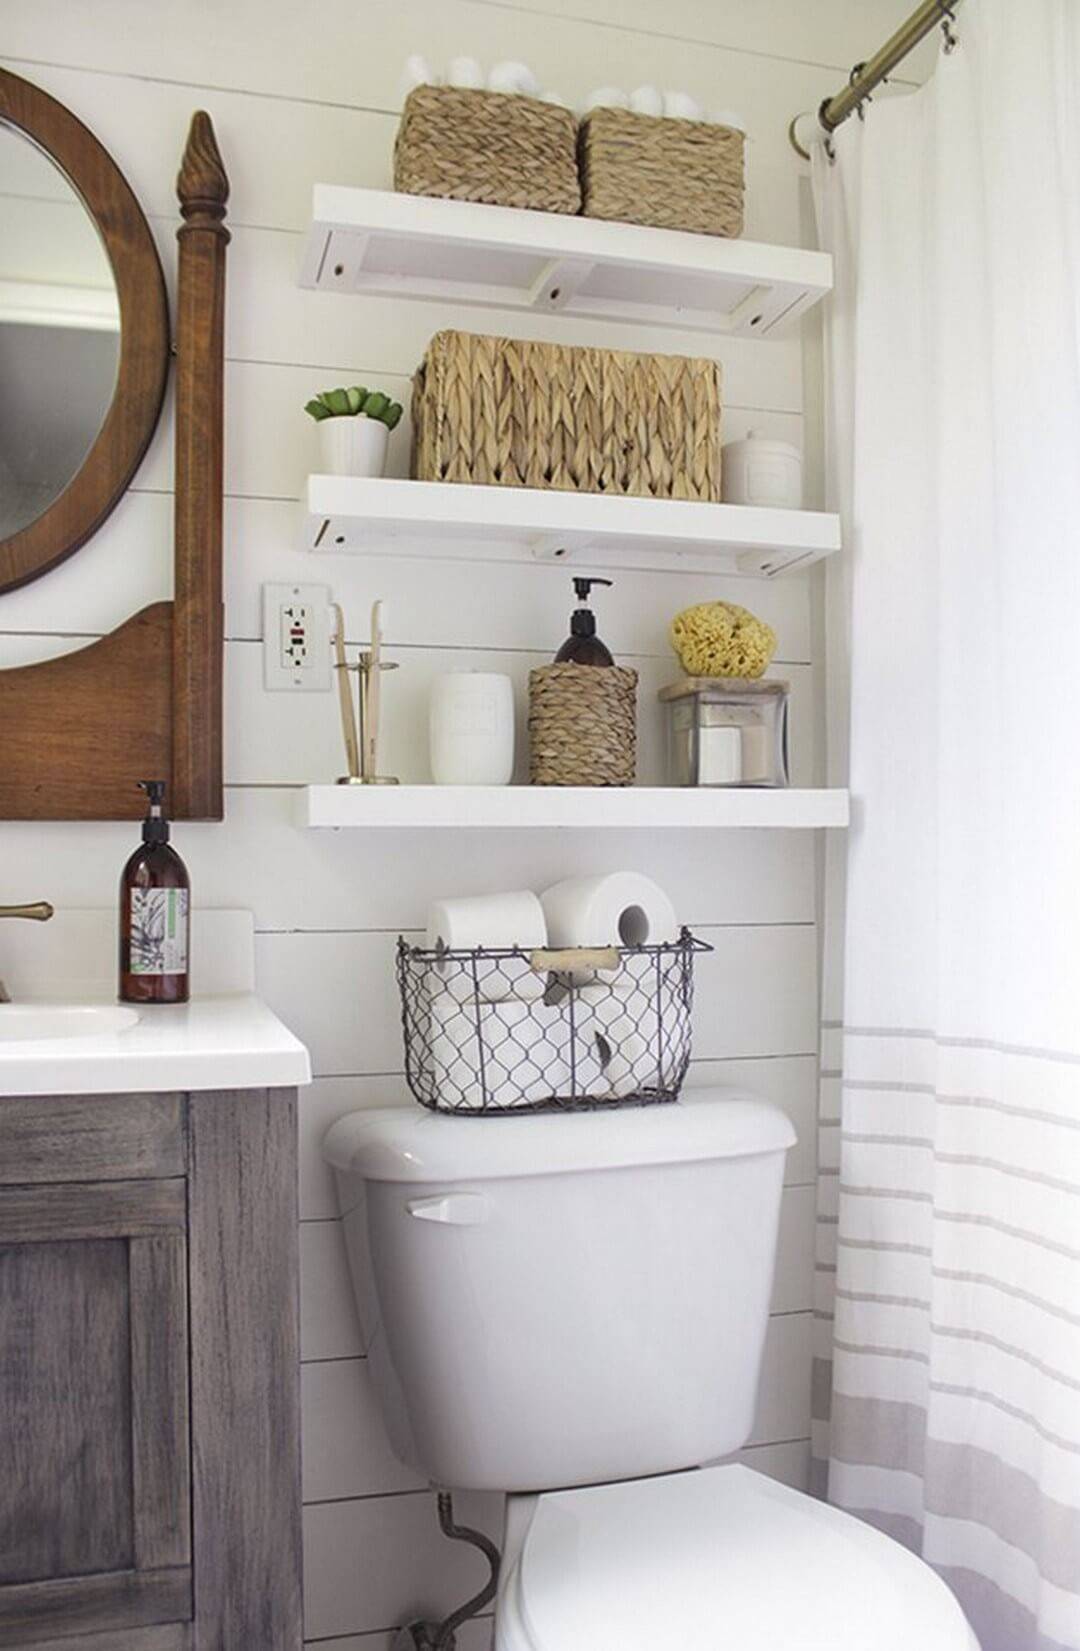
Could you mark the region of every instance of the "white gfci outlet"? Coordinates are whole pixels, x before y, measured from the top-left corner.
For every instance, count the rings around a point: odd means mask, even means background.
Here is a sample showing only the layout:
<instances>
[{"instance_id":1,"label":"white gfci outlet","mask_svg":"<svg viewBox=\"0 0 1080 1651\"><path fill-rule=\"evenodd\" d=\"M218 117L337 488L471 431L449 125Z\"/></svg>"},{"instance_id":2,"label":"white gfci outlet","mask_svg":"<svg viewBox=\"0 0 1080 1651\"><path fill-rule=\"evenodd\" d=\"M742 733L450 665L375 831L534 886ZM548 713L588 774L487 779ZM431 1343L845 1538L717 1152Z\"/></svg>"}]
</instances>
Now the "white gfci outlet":
<instances>
[{"instance_id":1,"label":"white gfci outlet","mask_svg":"<svg viewBox=\"0 0 1080 1651\"><path fill-rule=\"evenodd\" d=\"M319 584L268 583L263 585L263 640L264 686L269 691L329 691L332 685L330 587Z\"/></svg>"}]
</instances>

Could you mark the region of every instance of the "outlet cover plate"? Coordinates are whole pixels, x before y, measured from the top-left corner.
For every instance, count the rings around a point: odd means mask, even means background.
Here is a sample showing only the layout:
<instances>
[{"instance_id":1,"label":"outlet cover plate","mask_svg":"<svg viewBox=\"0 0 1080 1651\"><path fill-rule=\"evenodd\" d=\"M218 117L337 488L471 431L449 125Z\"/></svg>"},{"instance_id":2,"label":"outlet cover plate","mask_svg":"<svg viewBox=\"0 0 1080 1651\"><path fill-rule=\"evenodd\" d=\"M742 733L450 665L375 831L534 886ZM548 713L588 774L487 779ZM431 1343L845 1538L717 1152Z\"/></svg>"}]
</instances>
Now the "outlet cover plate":
<instances>
[{"instance_id":1,"label":"outlet cover plate","mask_svg":"<svg viewBox=\"0 0 1080 1651\"><path fill-rule=\"evenodd\" d=\"M330 587L323 584L264 583L262 590L264 688L268 691L325 692L332 688Z\"/></svg>"}]
</instances>

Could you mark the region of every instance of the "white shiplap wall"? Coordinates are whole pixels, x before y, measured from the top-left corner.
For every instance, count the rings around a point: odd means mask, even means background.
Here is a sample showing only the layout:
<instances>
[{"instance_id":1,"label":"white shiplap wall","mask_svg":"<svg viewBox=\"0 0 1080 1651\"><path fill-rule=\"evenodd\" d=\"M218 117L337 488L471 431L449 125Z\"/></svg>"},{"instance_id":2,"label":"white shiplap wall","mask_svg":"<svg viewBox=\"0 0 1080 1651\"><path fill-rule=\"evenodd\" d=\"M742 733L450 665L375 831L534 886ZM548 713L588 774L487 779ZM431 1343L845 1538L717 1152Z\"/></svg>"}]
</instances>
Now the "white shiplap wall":
<instances>
[{"instance_id":1,"label":"white shiplap wall","mask_svg":"<svg viewBox=\"0 0 1080 1651\"><path fill-rule=\"evenodd\" d=\"M384 1651L391 1626L419 1613L443 1613L481 1580L479 1563L438 1536L429 1494L389 1455L367 1381L319 1136L346 1109L404 1098L390 959L395 933L418 928L431 895L533 885L572 872L631 865L654 875L717 950L701 964L694 1081L750 1083L789 1111L801 1135L788 1167L780 1261L761 1403L749 1460L801 1484L808 1450L816 996L815 871L811 840L797 833L736 833L710 838L509 834L479 844L466 835L302 834L292 826L293 787L340 771L336 713L332 696L267 696L261 689L259 586L264 579L327 579L359 629L375 595L389 599L389 636L402 668L389 683L388 761L403 778L422 778L426 686L434 671L468 663L524 676L561 642L572 601L564 571L310 559L297 550L298 498L315 450L302 402L324 384L355 379L404 391L430 334L448 324L577 341L598 336L582 322L346 301L297 289L302 239L314 181L387 185L401 61L419 47L439 63L457 51L528 58L545 82L575 99L597 83L656 81L745 112L750 124L748 234L765 240L799 241L799 176L784 133L792 112L814 106L896 23L904 1L669 0L661 11L646 0L329 0L308 8L286 0L6 0L0 42L4 62L66 102L109 146L150 215L171 282L174 270L174 175L191 110L210 109L232 181L228 324L226 824L178 830L200 904L250 907L257 917L259 989L311 1048L317 1080L302 1102L301 1214L307 1638L346 1650ZM60 571L0 600L0 667L67 651L170 589L172 422L168 412L132 490L99 536ZM652 692L671 672L664 621L682 605L715 595L746 601L777 627L780 671L795 683L796 769L805 783L814 773L810 587L804 578L777 584L624 574L602 602L604 636L642 675L643 774L659 777L659 729ZM107 903L133 833L121 826L0 825L0 899L47 896L63 908ZM800 345L792 341L722 344L728 437L754 426L799 442L804 411ZM598 341L631 348L714 353L702 336L610 326ZM465 1520L497 1521L493 1500L462 1501ZM487 1627L462 1635L466 1651L480 1651ZM404 470L408 438L397 436L394 468Z\"/></svg>"}]
</instances>

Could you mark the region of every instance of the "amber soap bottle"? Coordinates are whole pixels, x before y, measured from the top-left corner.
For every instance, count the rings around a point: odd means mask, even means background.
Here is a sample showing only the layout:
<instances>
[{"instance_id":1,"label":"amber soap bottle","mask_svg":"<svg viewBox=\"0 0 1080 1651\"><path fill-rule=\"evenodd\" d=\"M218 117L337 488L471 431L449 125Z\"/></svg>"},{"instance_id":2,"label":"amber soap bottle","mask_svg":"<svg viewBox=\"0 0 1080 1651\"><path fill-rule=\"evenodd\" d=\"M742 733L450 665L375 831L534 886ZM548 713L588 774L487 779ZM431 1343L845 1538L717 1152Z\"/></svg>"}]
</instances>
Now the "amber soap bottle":
<instances>
[{"instance_id":1,"label":"amber soap bottle","mask_svg":"<svg viewBox=\"0 0 1080 1651\"><path fill-rule=\"evenodd\" d=\"M164 814L165 781L144 781L139 784L148 797L148 811L142 827L142 844L125 864L120 886L120 921L119 996L122 1001L141 1004L175 1004L189 1001L190 882L184 862L169 841L169 826Z\"/></svg>"}]
</instances>

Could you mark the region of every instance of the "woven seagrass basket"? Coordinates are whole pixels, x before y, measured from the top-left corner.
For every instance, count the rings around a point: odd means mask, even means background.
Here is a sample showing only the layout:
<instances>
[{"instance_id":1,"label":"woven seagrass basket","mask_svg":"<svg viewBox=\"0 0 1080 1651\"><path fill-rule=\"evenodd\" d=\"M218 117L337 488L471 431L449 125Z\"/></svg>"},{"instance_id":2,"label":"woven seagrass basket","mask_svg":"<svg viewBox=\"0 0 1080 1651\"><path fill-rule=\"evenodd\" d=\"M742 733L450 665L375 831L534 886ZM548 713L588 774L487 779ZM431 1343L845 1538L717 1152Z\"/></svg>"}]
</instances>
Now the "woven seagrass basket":
<instances>
[{"instance_id":1,"label":"woven seagrass basket","mask_svg":"<svg viewBox=\"0 0 1080 1651\"><path fill-rule=\"evenodd\" d=\"M731 237L743 233L745 136L738 130L709 123L651 116L610 108L598 108L584 117L579 132L579 167L584 198L583 214L596 218Z\"/></svg>"},{"instance_id":2,"label":"woven seagrass basket","mask_svg":"<svg viewBox=\"0 0 1080 1651\"><path fill-rule=\"evenodd\" d=\"M576 161L576 119L568 110L527 97L475 89L423 86L414 89L405 101L394 150L394 186L400 192L569 214L581 212L581 194Z\"/></svg>"},{"instance_id":3,"label":"woven seagrass basket","mask_svg":"<svg viewBox=\"0 0 1080 1651\"><path fill-rule=\"evenodd\" d=\"M418 479L715 502L721 499L721 368L711 360L555 345L446 331L434 336L414 380L412 474Z\"/></svg>"},{"instance_id":4,"label":"woven seagrass basket","mask_svg":"<svg viewBox=\"0 0 1080 1651\"><path fill-rule=\"evenodd\" d=\"M617 666L599 667L568 663L543 666L529 672L529 722L530 784L561 786L628 786L634 783L636 768L636 709L637 671Z\"/></svg>"}]
</instances>

